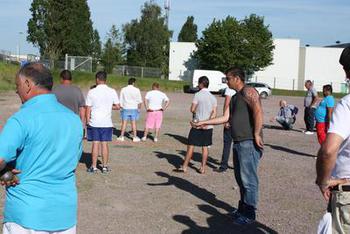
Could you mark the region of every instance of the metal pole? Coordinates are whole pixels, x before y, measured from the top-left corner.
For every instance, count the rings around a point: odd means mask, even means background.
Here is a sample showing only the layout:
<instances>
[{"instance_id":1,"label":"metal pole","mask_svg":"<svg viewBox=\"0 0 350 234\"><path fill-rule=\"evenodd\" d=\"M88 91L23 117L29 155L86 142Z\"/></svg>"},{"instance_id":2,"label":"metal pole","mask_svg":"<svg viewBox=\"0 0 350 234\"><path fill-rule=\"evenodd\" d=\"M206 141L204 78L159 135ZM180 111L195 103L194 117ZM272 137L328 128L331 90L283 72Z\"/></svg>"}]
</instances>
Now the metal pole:
<instances>
[{"instance_id":1,"label":"metal pole","mask_svg":"<svg viewBox=\"0 0 350 234\"><path fill-rule=\"evenodd\" d=\"M141 78L143 78L144 70L143 66L142 68L141 66Z\"/></svg>"},{"instance_id":2,"label":"metal pole","mask_svg":"<svg viewBox=\"0 0 350 234\"><path fill-rule=\"evenodd\" d=\"M65 54L65 70L68 70L68 54Z\"/></svg>"},{"instance_id":3,"label":"metal pole","mask_svg":"<svg viewBox=\"0 0 350 234\"><path fill-rule=\"evenodd\" d=\"M293 79L293 90L295 90L295 79Z\"/></svg>"},{"instance_id":4,"label":"metal pole","mask_svg":"<svg viewBox=\"0 0 350 234\"><path fill-rule=\"evenodd\" d=\"M274 90L276 87L276 77L274 77Z\"/></svg>"}]
</instances>

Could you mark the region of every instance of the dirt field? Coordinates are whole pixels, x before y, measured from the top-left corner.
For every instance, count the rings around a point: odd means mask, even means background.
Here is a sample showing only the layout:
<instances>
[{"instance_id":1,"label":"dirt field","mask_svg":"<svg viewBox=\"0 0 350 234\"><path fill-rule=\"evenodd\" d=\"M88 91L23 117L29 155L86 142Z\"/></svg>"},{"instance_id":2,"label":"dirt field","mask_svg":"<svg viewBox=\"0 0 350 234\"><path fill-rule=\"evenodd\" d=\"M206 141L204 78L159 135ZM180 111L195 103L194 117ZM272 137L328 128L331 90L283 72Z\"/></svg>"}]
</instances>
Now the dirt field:
<instances>
[{"instance_id":1,"label":"dirt field","mask_svg":"<svg viewBox=\"0 0 350 234\"><path fill-rule=\"evenodd\" d=\"M112 171L108 174L86 174L86 166L90 161L90 143L84 142L84 153L77 170L77 181L79 193L78 233L221 233L314 233L326 206L318 189L314 184L315 176L315 155L318 149L318 144L315 136L304 135L301 131L303 127L302 98L286 97L287 101L298 106L300 111L295 130L289 131L280 130L275 123L270 123L269 119L276 114L280 97L276 96L263 101L265 126L265 151L259 168L260 182L260 199L258 211L257 224L242 228L233 224L227 213L237 206L239 192L231 169L224 173L217 173L212 170L220 164L222 145L222 126L217 126L214 131L214 143L210 150L207 173L203 175L196 172L201 160L200 154L195 154L192 166L187 174L176 174L171 170L182 163L186 149L185 143L189 129L191 94L170 93L171 105L166 113L161 136L157 144L150 140L144 143L133 143L128 139L122 143L115 142L116 136L110 146L110 164ZM7 118L20 107L19 98L13 93L0 93L0 125L3 125ZM113 120L119 130L119 113L115 112ZM142 131L144 124L144 111L137 127ZM217 96L220 114L222 109L223 98ZM3 205L4 194L1 190L1 210ZM196 152L200 152L197 147Z\"/></svg>"}]
</instances>

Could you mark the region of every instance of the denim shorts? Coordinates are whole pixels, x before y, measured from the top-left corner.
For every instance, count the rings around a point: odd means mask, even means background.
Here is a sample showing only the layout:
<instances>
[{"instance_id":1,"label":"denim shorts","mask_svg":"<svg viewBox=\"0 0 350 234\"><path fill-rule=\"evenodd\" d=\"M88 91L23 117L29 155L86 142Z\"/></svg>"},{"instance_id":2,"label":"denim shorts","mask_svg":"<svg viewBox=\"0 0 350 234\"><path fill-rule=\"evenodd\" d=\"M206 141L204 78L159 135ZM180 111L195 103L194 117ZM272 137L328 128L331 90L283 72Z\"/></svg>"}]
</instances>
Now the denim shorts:
<instances>
[{"instance_id":1,"label":"denim shorts","mask_svg":"<svg viewBox=\"0 0 350 234\"><path fill-rule=\"evenodd\" d=\"M120 112L121 118L122 120L126 120L135 121L139 119L139 113L138 109L122 109Z\"/></svg>"},{"instance_id":2,"label":"denim shorts","mask_svg":"<svg viewBox=\"0 0 350 234\"><path fill-rule=\"evenodd\" d=\"M107 127L101 128L97 127L87 126L87 140L90 141L101 141L99 142L106 141L112 141L112 137L113 129L112 127Z\"/></svg>"}]
</instances>

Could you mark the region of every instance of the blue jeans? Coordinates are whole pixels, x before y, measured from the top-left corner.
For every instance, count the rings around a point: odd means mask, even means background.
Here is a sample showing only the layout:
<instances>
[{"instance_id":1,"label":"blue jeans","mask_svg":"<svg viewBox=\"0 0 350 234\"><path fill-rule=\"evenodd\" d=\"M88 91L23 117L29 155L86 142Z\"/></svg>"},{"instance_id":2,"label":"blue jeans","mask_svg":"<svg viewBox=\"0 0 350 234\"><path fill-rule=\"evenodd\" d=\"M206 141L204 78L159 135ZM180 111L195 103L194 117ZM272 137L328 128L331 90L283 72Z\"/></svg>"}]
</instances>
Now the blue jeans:
<instances>
[{"instance_id":1,"label":"blue jeans","mask_svg":"<svg viewBox=\"0 0 350 234\"><path fill-rule=\"evenodd\" d=\"M238 212L247 217L251 219L255 220L256 216L256 209L258 201L258 193L259 183L257 170L260 159L262 155L262 151L256 146L253 140L243 140L245 141L235 142L233 148L234 158L233 156L235 178L240 189L240 199L238 207Z\"/></svg>"},{"instance_id":2,"label":"blue jeans","mask_svg":"<svg viewBox=\"0 0 350 234\"><path fill-rule=\"evenodd\" d=\"M315 123L315 108L307 107L305 107L304 114L304 120L306 127L306 131L310 131L312 132L314 131Z\"/></svg>"},{"instance_id":3,"label":"blue jeans","mask_svg":"<svg viewBox=\"0 0 350 234\"><path fill-rule=\"evenodd\" d=\"M227 169L228 167L228 162L231 151L231 146L233 141L231 135L231 129L229 128L224 128L223 133L223 149L221 163L220 167L224 169Z\"/></svg>"},{"instance_id":4,"label":"blue jeans","mask_svg":"<svg viewBox=\"0 0 350 234\"><path fill-rule=\"evenodd\" d=\"M293 128L293 122L294 122L293 118L288 118L280 117L280 116L276 118L276 120L285 130L289 130Z\"/></svg>"}]
</instances>

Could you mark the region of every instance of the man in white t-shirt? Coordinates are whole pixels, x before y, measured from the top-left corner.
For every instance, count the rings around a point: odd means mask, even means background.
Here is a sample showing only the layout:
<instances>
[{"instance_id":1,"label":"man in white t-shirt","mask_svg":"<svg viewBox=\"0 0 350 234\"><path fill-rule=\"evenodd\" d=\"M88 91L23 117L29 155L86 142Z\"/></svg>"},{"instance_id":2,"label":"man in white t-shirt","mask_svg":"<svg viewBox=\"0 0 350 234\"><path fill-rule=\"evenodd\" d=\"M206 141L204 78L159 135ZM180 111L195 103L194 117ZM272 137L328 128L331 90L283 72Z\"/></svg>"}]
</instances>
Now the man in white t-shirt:
<instances>
[{"instance_id":1,"label":"man in white t-shirt","mask_svg":"<svg viewBox=\"0 0 350 234\"><path fill-rule=\"evenodd\" d=\"M228 162L230 154L232 150L232 145L233 139L232 141L230 126L229 122L228 122L224 124L223 135L223 148L222 157L220 165L221 166L213 170L220 173L226 171L228 167ZM231 99L236 93L236 91L228 87L227 87L224 94L225 96L224 104L223 109L223 113L225 113L226 109L229 108L230 103Z\"/></svg>"},{"instance_id":2,"label":"man in white t-shirt","mask_svg":"<svg viewBox=\"0 0 350 234\"><path fill-rule=\"evenodd\" d=\"M328 211L332 213L332 225L333 233L350 233L350 123L350 94L341 99L334 110L326 139L318 153L317 164L316 162L317 176L316 183L319 187L325 199L329 202ZM350 47L348 47L343 50L339 61L343 68L346 74L348 83L350 79Z\"/></svg>"},{"instance_id":3,"label":"man in white t-shirt","mask_svg":"<svg viewBox=\"0 0 350 234\"><path fill-rule=\"evenodd\" d=\"M147 113L145 124L144 137L143 135L142 141L146 141L149 130L150 129L155 129L154 143L158 141L160 129L162 124L163 116L163 112L168 108L169 104L169 99L166 94L160 91L159 88L159 83L153 83L152 87L152 91L147 92L145 96L144 103Z\"/></svg>"},{"instance_id":4,"label":"man in white t-shirt","mask_svg":"<svg viewBox=\"0 0 350 234\"><path fill-rule=\"evenodd\" d=\"M88 141L92 141L92 164L90 168L88 168L88 172L94 173L97 172L97 158L100 151L100 147L102 147L102 172L105 173L109 171L108 165L109 155L108 142L112 140L113 127L112 120L112 109L118 110L120 108L118 96L116 91L106 85L107 73L103 71L96 72L96 87L92 89L88 92L86 100L87 112L86 114L88 126L87 127L87 135Z\"/></svg>"},{"instance_id":5,"label":"man in white t-shirt","mask_svg":"<svg viewBox=\"0 0 350 234\"><path fill-rule=\"evenodd\" d=\"M133 134L133 142L138 142L141 140L140 139L137 135L137 131L136 122L139 118L139 115L142 102L142 98L140 90L134 86L136 79L131 77L128 81L128 86L125 87L121 89L120 95L121 117L122 122L121 127L121 133L117 140L120 141L124 141L124 136L126 128L127 122L130 121L131 123Z\"/></svg>"}]
</instances>

